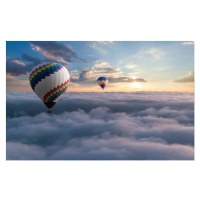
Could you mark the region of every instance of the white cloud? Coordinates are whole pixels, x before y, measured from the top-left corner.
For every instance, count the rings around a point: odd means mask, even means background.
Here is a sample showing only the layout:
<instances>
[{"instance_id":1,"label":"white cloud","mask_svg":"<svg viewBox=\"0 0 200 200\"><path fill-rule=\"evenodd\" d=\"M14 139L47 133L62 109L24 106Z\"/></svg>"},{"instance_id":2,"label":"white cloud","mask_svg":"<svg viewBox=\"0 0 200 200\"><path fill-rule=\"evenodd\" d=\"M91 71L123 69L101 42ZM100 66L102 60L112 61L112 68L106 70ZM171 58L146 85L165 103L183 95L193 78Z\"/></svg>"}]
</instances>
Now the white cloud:
<instances>
[{"instance_id":1,"label":"white cloud","mask_svg":"<svg viewBox=\"0 0 200 200\"><path fill-rule=\"evenodd\" d=\"M186 45L194 45L194 42L184 42L181 44Z\"/></svg>"},{"instance_id":2,"label":"white cloud","mask_svg":"<svg viewBox=\"0 0 200 200\"><path fill-rule=\"evenodd\" d=\"M94 64L95 69L96 68L107 67L111 67L110 64L104 61L98 60L96 60Z\"/></svg>"},{"instance_id":3,"label":"white cloud","mask_svg":"<svg viewBox=\"0 0 200 200\"><path fill-rule=\"evenodd\" d=\"M98 43L105 45L111 44L115 42L113 41L98 41Z\"/></svg>"}]
</instances>

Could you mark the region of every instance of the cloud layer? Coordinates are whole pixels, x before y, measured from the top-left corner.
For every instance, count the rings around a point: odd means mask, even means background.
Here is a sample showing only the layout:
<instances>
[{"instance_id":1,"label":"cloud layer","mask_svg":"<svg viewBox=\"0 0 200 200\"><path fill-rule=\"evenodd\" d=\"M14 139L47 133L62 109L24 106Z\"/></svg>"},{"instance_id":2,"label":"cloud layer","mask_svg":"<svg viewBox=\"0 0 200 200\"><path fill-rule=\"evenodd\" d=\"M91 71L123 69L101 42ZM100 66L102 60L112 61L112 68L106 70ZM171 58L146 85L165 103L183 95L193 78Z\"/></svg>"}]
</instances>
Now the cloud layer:
<instances>
[{"instance_id":1,"label":"cloud layer","mask_svg":"<svg viewBox=\"0 0 200 200\"><path fill-rule=\"evenodd\" d=\"M54 109L54 114L50 115L46 113L46 108L38 98L32 93L7 93L7 159L10 160L32 160L36 159L49 160L115 160L164 160L168 159L177 160L187 160L194 159L194 98L192 93L185 93L140 92L136 93L67 93L60 100Z\"/></svg>"}]
</instances>

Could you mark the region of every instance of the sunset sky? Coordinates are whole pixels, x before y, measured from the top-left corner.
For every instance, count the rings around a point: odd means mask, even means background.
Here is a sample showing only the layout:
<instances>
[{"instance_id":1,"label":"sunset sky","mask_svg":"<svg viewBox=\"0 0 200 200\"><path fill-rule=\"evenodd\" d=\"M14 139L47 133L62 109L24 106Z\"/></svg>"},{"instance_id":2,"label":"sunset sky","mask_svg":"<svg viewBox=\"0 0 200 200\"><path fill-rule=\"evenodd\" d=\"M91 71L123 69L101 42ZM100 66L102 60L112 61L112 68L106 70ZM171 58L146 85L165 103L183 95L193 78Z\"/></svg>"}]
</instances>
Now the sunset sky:
<instances>
[{"instance_id":1,"label":"sunset sky","mask_svg":"<svg viewBox=\"0 0 200 200\"><path fill-rule=\"evenodd\" d=\"M67 92L102 92L96 81L99 76L106 76L110 81L104 90L108 92L123 92L146 91L165 91L190 92L194 92L194 43L190 41L164 42L136 42L104 41L95 42L89 41L85 42L81 41L59 42L36 41L30 42L20 41L16 42L8 41L6 44L6 72L7 82L6 80L7 91L24 92L32 91L28 80L29 74L33 67L43 62L57 62L62 64L68 68L71 80Z\"/></svg>"}]
</instances>

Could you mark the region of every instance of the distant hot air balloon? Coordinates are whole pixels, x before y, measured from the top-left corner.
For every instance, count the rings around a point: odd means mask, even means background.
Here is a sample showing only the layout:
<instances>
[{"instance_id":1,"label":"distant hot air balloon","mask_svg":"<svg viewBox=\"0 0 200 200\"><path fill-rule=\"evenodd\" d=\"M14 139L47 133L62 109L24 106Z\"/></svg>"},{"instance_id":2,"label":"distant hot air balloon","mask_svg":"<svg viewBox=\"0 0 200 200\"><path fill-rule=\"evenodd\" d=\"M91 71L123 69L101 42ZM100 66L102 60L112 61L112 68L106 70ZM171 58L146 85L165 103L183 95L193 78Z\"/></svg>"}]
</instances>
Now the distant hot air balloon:
<instances>
[{"instance_id":1,"label":"distant hot air balloon","mask_svg":"<svg viewBox=\"0 0 200 200\"><path fill-rule=\"evenodd\" d=\"M108 83L108 78L104 77L99 77L97 81L99 85L103 90Z\"/></svg>"},{"instance_id":2,"label":"distant hot air balloon","mask_svg":"<svg viewBox=\"0 0 200 200\"><path fill-rule=\"evenodd\" d=\"M56 63L44 63L37 66L31 71L29 79L30 83L31 86L33 90L37 95L44 103L49 109L48 112L49 113L53 112L50 109L51 109L65 92L69 84L70 80L70 76L68 71L63 65Z\"/></svg>"}]
</instances>

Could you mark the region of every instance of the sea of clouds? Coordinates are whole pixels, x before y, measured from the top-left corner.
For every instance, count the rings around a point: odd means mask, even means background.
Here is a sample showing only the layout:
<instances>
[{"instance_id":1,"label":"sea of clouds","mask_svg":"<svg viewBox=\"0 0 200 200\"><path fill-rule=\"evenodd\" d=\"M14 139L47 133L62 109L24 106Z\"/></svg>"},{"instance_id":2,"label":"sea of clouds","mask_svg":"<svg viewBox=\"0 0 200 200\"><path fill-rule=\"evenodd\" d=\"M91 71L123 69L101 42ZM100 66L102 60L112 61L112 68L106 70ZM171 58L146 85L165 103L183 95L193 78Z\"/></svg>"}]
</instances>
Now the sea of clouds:
<instances>
[{"instance_id":1,"label":"sea of clouds","mask_svg":"<svg viewBox=\"0 0 200 200\"><path fill-rule=\"evenodd\" d=\"M48 114L47 109L40 99L33 93L7 93L6 120L7 160L194 160L194 93L155 92L113 93L65 93L53 109L53 114Z\"/></svg>"}]
</instances>

